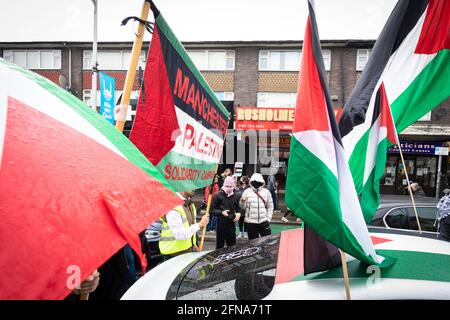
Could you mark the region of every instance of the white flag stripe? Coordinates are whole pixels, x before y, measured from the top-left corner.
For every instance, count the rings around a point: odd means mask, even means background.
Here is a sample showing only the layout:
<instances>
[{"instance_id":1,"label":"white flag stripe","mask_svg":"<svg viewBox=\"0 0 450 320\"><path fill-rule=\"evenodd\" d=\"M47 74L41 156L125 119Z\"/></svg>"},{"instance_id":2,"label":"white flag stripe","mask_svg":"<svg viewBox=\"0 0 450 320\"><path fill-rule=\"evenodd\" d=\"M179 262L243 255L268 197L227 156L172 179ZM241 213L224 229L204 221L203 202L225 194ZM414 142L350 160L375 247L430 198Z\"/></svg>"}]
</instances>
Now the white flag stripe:
<instances>
[{"instance_id":1,"label":"white flag stripe","mask_svg":"<svg viewBox=\"0 0 450 320\"><path fill-rule=\"evenodd\" d=\"M335 140L334 143L337 160L338 178L339 187L340 205L342 214L342 218L344 223L359 243L366 255L371 256L376 262L380 263L385 259L376 254L375 250L368 231L367 226L364 220L361 208L359 204L358 199L352 177L341 145Z\"/></svg>"},{"instance_id":2,"label":"white flag stripe","mask_svg":"<svg viewBox=\"0 0 450 320\"><path fill-rule=\"evenodd\" d=\"M2 158L4 146L6 128L7 114L7 96L3 95L2 96L0 91L0 169L1 171L2 163Z\"/></svg>"},{"instance_id":3,"label":"white flag stripe","mask_svg":"<svg viewBox=\"0 0 450 320\"><path fill-rule=\"evenodd\" d=\"M304 131L293 133L293 136L314 155L323 162L336 177L338 176L338 173L336 165L336 159L334 151L334 138L331 131L308 130Z\"/></svg>"},{"instance_id":4,"label":"white flag stripe","mask_svg":"<svg viewBox=\"0 0 450 320\"><path fill-rule=\"evenodd\" d=\"M110 150L125 158L121 152L100 132L88 121L84 117L80 115L71 108L61 99L49 91L45 90L35 90L36 82L24 75L22 70L15 70L0 62L0 79L9 79L0 83L0 96L9 96L22 102L28 106L72 128L82 134L85 135L101 144ZM46 79L44 81L51 81Z\"/></svg>"}]
</instances>

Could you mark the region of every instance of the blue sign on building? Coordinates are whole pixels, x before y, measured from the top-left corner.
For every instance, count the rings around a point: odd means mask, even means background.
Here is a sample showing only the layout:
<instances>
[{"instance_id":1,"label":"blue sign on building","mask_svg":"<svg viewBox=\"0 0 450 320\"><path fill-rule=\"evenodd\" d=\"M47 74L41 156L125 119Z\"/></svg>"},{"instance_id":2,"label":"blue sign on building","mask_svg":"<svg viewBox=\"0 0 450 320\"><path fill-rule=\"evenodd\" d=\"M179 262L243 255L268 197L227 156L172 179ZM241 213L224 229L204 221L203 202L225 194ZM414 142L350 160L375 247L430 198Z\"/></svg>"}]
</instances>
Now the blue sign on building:
<instances>
[{"instance_id":1,"label":"blue sign on building","mask_svg":"<svg viewBox=\"0 0 450 320\"><path fill-rule=\"evenodd\" d=\"M115 94L115 79L105 73L99 72L100 88L100 114L108 121L114 126L114 116Z\"/></svg>"},{"instance_id":2,"label":"blue sign on building","mask_svg":"<svg viewBox=\"0 0 450 320\"><path fill-rule=\"evenodd\" d=\"M414 154L422 154L435 155L435 149L441 147L442 147L442 143L438 142L432 142L418 141L414 142L406 141L402 141L400 142L401 148L403 153ZM391 153L399 153L399 149L397 145L392 147L388 148L388 152Z\"/></svg>"}]
</instances>

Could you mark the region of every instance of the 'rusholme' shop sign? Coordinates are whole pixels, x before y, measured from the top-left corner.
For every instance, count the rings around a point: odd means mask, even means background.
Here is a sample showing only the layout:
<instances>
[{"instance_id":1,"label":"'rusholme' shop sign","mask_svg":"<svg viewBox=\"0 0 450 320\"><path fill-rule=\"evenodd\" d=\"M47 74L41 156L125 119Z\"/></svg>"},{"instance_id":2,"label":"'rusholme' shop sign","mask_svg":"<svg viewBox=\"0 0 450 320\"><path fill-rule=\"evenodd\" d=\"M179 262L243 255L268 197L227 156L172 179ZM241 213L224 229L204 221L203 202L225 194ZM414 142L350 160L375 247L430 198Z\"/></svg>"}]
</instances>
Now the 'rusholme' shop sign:
<instances>
[{"instance_id":1,"label":"'rusholme' shop sign","mask_svg":"<svg viewBox=\"0 0 450 320\"><path fill-rule=\"evenodd\" d=\"M240 130L247 130L251 129L256 130L283 130L292 131L295 108L280 108L246 107L236 107L235 129Z\"/></svg>"}]
</instances>

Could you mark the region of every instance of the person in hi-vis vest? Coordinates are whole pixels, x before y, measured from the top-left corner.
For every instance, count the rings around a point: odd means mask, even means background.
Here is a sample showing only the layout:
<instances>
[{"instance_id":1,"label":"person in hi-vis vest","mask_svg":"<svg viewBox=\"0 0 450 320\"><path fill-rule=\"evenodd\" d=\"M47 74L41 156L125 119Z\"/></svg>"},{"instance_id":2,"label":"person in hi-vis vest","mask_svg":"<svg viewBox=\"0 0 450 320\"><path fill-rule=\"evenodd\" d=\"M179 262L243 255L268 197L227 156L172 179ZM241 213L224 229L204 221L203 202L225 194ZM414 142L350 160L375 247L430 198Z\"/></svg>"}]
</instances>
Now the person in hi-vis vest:
<instances>
[{"instance_id":1,"label":"person in hi-vis vest","mask_svg":"<svg viewBox=\"0 0 450 320\"><path fill-rule=\"evenodd\" d=\"M160 251L164 256L165 260L169 259L174 256L188 252L194 251L198 251L196 233L201 227L206 226L209 221L208 216L204 215L200 222L196 223L196 209L194 204L191 200L195 193L195 189L187 191L179 192L180 196L185 200L183 204L171 210L164 216L160 218L163 223L159 245Z\"/></svg>"}]
</instances>

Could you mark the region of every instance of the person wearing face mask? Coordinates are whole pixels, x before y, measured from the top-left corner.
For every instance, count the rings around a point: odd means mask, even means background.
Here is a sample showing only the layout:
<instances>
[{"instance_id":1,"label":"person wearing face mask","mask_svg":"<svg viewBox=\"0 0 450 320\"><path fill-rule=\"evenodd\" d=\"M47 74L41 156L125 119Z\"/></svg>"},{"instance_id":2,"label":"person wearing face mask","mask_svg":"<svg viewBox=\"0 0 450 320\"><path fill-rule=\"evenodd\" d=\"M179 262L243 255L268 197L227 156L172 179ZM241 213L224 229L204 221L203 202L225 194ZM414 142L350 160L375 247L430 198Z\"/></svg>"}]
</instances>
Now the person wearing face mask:
<instances>
[{"instance_id":1,"label":"person wearing face mask","mask_svg":"<svg viewBox=\"0 0 450 320\"><path fill-rule=\"evenodd\" d=\"M200 222L196 223L196 208L194 204L191 200L195 193L194 189L187 191L179 192L180 196L184 199L184 204L174 208L161 218L162 224L161 237L159 243L159 248L164 257L165 261L177 255L193 251L198 251L196 234L200 229L202 227L207 225L209 218L206 214L203 216Z\"/></svg>"},{"instance_id":2,"label":"person wearing face mask","mask_svg":"<svg viewBox=\"0 0 450 320\"><path fill-rule=\"evenodd\" d=\"M235 191L236 186L234 177L229 176L225 178L222 189L213 197L211 208L212 208L212 212L217 218L216 245L216 249L222 248L226 245L227 247L236 244L236 230L235 224L240 218L239 198Z\"/></svg>"},{"instance_id":3,"label":"person wearing face mask","mask_svg":"<svg viewBox=\"0 0 450 320\"><path fill-rule=\"evenodd\" d=\"M255 172L250 179L250 188L246 189L243 193L239 203L241 208L245 210L245 214L244 227L248 233L249 240L257 238L260 236L266 236L271 234L270 223L273 213L274 206L270 191L264 188L265 182L261 174Z\"/></svg>"}]
</instances>

